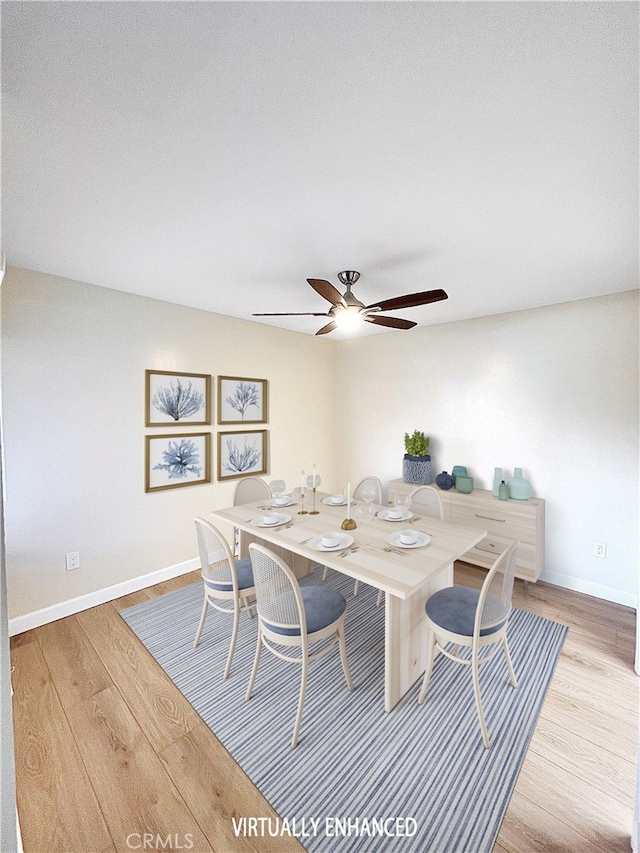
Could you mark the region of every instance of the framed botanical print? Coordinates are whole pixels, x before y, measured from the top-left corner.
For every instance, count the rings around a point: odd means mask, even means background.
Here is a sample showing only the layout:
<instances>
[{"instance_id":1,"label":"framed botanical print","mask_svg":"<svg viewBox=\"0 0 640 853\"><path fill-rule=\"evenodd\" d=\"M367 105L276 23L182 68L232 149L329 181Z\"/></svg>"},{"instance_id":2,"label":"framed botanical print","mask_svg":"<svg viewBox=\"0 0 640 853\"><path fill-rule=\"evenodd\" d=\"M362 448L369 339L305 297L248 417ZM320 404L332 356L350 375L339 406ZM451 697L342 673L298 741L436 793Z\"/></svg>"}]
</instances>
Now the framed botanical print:
<instances>
[{"instance_id":1,"label":"framed botanical print","mask_svg":"<svg viewBox=\"0 0 640 853\"><path fill-rule=\"evenodd\" d=\"M211 482L211 455L210 451L211 433L194 433L179 435L172 433L161 435L147 435L145 453L145 491L149 492Z\"/></svg>"},{"instance_id":2,"label":"framed botanical print","mask_svg":"<svg viewBox=\"0 0 640 853\"><path fill-rule=\"evenodd\" d=\"M267 380L238 377L218 376L218 424L240 424L267 423Z\"/></svg>"},{"instance_id":3,"label":"framed botanical print","mask_svg":"<svg viewBox=\"0 0 640 853\"><path fill-rule=\"evenodd\" d=\"M232 479L245 476L265 474L267 470L267 430L259 430L255 431L218 432L218 480Z\"/></svg>"},{"instance_id":4,"label":"framed botanical print","mask_svg":"<svg viewBox=\"0 0 640 853\"><path fill-rule=\"evenodd\" d=\"M145 393L145 422L147 427L162 426L206 425L211 424L211 375L148 370L145 373L146 382Z\"/></svg>"}]
</instances>

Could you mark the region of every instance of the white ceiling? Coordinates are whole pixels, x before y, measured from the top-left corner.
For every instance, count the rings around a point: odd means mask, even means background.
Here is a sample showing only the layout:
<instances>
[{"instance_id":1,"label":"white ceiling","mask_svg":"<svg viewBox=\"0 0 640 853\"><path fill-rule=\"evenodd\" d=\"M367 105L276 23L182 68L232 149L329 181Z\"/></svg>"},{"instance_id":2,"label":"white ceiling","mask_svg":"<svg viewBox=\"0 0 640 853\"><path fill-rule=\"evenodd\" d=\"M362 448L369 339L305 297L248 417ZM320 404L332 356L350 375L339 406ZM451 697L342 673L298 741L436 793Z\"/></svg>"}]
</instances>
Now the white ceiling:
<instances>
[{"instance_id":1,"label":"white ceiling","mask_svg":"<svg viewBox=\"0 0 640 853\"><path fill-rule=\"evenodd\" d=\"M347 268L362 272L354 291L365 303L442 286L450 295L448 301L393 313L428 325L638 288L638 3L450 2L159 2L2 2L3 244L7 263L247 319L253 311L324 311L330 306L306 284L306 277L327 278L341 289L336 273ZM260 319L311 335L326 322L322 317ZM363 334L379 331L366 323Z\"/></svg>"}]
</instances>

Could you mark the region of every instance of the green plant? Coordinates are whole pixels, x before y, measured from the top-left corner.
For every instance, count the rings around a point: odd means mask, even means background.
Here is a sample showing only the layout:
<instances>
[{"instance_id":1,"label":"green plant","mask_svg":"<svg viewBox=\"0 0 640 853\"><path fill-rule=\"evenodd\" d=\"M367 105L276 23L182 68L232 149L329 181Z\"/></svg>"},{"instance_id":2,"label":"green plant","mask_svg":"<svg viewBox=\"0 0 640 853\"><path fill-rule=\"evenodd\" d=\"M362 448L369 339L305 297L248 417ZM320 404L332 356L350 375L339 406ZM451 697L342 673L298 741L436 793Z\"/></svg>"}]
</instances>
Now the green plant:
<instances>
[{"instance_id":1,"label":"green plant","mask_svg":"<svg viewBox=\"0 0 640 853\"><path fill-rule=\"evenodd\" d=\"M429 450L430 438L428 437L422 432L415 430L412 435L405 433L404 438L405 451L408 455L417 456L428 456Z\"/></svg>"}]
</instances>

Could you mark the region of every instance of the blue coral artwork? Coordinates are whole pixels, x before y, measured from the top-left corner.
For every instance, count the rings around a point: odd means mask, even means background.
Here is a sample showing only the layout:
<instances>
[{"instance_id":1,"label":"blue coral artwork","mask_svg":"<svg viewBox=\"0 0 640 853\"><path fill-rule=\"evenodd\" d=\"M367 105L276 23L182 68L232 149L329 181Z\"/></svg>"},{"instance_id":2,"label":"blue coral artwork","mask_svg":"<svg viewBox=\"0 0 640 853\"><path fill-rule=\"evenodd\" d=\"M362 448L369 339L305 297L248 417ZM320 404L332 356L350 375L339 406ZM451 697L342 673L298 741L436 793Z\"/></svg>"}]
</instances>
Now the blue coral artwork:
<instances>
[{"instance_id":1,"label":"blue coral artwork","mask_svg":"<svg viewBox=\"0 0 640 853\"><path fill-rule=\"evenodd\" d=\"M262 430L250 432L218 432L218 479L222 480L235 478L250 475L259 475L267 472L267 430Z\"/></svg>"},{"instance_id":2,"label":"blue coral artwork","mask_svg":"<svg viewBox=\"0 0 640 853\"><path fill-rule=\"evenodd\" d=\"M211 381L210 375L146 370L146 426L161 426L202 425L211 423L210 385Z\"/></svg>"},{"instance_id":3,"label":"blue coral artwork","mask_svg":"<svg viewBox=\"0 0 640 853\"><path fill-rule=\"evenodd\" d=\"M238 377L218 376L218 424L238 424L267 423L267 381L263 379L253 379Z\"/></svg>"},{"instance_id":4,"label":"blue coral artwork","mask_svg":"<svg viewBox=\"0 0 640 853\"><path fill-rule=\"evenodd\" d=\"M146 436L146 474L145 491L149 492L158 490L211 482L210 457L210 433L198 433L200 434Z\"/></svg>"}]
</instances>

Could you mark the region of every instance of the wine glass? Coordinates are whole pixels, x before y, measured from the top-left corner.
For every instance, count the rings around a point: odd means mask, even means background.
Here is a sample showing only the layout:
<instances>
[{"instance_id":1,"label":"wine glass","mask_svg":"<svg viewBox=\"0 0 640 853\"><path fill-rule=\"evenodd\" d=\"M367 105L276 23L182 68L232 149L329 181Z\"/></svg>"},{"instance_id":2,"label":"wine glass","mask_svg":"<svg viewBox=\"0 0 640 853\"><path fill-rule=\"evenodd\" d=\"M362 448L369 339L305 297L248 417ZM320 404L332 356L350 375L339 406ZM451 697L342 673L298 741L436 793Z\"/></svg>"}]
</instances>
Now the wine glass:
<instances>
[{"instance_id":1,"label":"wine glass","mask_svg":"<svg viewBox=\"0 0 640 853\"><path fill-rule=\"evenodd\" d=\"M273 498L277 499L285 492L286 488L286 481L279 479L274 480L270 481L269 486Z\"/></svg>"},{"instance_id":2,"label":"wine glass","mask_svg":"<svg viewBox=\"0 0 640 853\"><path fill-rule=\"evenodd\" d=\"M394 504L396 508L400 509L403 513L403 517L406 517L406 515L410 510L412 504L412 500L410 495L405 495L397 493L394 498Z\"/></svg>"},{"instance_id":3,"label":"wine glass","mask_svg":"<svg viewBox=\"0 0 640 853\"><path fill-rule=\"evenodd\" d=\"M372 504L376 496L376 490L373 484L369 484L365 483L361 488L359 492L360 496L365 503Z\"/></svg>"},{"instance_id":4,"label":"wine glass","mask_svg":"<svg viewBox=\"0 0 640 853\"><path fill-rule=\"evenodd\" d=\"M354 512L358 525L359 532L357 536L358 543L363 546L371 543L372 539L366 530L366 525L371 521L375 514L375 510L373 502L359 502L355 507Z\"/></svg>"},{"instance_id":5,"label":"wine glass","mask_svg":"<svg viewBox=\"0 0 640 853\"><path fill-rule=\"evenodd\" d=\"M301 508L297 514L308 514L307 510L304 509L304 503L306 498L308 494L308 489L301 487L296 487L293 491L292 495L294 502L301 504Z\"/></svg>"}]
</instances>

